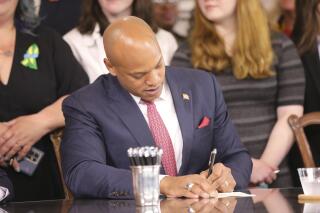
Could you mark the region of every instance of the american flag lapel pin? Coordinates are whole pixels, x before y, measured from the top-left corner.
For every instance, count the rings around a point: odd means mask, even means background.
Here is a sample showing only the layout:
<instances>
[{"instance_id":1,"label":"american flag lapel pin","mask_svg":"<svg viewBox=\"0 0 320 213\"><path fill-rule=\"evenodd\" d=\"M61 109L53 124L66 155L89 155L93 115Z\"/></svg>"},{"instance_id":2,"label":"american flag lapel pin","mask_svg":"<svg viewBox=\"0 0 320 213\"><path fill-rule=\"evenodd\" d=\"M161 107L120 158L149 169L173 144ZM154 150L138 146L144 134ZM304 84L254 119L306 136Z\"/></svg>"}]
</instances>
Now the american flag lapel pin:
<instances>
[{"instance_id":1,"label":"american flag lapel pin","mask_svg":"<svg viewBox=\"0 0 320 213\"><path fill-rule=\"evenodd\" d=\"M182 97L184 101L189 101L190 99L189 95L186 93L182 93Z\"/></svg>"}]
</instances>

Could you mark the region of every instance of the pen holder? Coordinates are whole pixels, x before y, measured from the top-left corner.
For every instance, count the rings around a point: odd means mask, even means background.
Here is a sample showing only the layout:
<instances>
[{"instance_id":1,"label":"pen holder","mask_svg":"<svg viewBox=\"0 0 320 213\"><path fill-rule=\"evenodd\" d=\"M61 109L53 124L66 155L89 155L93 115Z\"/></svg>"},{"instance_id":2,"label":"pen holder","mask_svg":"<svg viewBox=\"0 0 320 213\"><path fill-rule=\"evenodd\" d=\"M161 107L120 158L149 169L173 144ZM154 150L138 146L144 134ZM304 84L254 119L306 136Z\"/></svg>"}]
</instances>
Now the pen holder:
<instances>
[{"instance_id":1,"label":"pen holder","mask_svg":"<svg viewBox=\"0 0 320 213\"><path fill-rule=\"evenodd\" d=\"M149 166L132 166L130 167L132 172L133 184L133 190L136 203L136 205L141 206L147 206L158 205L159 203L160 188L159 185L159 175L160 165L153 165Z\"/></svg>"}]
</instances>

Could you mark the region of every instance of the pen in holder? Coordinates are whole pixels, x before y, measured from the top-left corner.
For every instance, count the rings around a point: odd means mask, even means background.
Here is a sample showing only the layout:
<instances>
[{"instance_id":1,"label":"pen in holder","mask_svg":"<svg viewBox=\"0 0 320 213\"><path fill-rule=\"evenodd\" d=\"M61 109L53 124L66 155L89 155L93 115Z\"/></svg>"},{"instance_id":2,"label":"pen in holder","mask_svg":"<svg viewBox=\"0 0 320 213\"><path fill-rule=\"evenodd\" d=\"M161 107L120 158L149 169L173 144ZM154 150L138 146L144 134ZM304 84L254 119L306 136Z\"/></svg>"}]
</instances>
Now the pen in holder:
<instances>
[{"instance_id":1,"label":"pen in holder","mask_svg":"<svg viewBox=\"0 0 320 213\"><path fill-rule=\"evenodd\" d=\"M159 203L160 188L159 183L159 174L161 162L162 153L163 153L162 149L155 147L140 147L136 148L128 148L128 156L130 161L133 181L133 188L134 196L136 201L136 205L141 206L147 206L158 205Z\"/></svg>"}]
</instances>

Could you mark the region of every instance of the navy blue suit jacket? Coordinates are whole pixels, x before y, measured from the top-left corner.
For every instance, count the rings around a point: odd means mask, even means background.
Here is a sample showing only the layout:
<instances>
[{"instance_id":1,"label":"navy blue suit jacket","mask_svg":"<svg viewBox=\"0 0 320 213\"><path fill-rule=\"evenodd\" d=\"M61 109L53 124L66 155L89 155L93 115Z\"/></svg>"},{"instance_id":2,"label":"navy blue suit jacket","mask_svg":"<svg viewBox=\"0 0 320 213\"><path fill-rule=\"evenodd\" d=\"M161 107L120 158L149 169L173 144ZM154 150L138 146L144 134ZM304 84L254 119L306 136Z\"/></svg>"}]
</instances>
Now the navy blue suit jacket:
<instances>
[{"instance_id":1,"label":"navy blue suit jacket","mask_svg":"<svg viewBox=\"0 0 320 213\"><path fill-rule=\"evenodd\" d=\"M70 189L76 197L96 197L117 199L133 198L131 173L129 166L129 160L126 152L129 147L146 146L155 146L149 127L136 103L128 92L122 88L116 77L109 75L103 75L92 84L81 89L70 96L63 102L63 110L66 122L65 130L61 148L62 158L62 166L65 180ZM251 158L242 144L229 117L222 93L213 75L205 72L182 68L166 67L166 79L171 91L183 139L183 151L182 164L178 174L183 175L199 173L208 168L208 162L211 150L215 147L218 151L215 162L221 162L231 168L233 176L237 182L236 189L246 188L249 182L252 166ZM198 128L201 121L205 116L211 118L210 124L203 128ZM185 100L182 96L183 92L189 95L189 100Z\"/></svg>"}]
</instances>

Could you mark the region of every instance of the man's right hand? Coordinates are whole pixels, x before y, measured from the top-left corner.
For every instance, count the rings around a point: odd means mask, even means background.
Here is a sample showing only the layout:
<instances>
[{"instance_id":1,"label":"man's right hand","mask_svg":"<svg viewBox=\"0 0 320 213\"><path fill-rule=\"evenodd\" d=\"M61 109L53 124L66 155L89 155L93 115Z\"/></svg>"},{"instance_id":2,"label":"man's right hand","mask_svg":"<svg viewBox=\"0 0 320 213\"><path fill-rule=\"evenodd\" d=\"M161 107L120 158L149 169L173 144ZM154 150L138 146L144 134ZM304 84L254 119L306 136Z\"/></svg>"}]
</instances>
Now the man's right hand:
<instances>
[{"instance_id":1,"label":"man's right hand","mask_svg":"<svg viewBox=\"0 0 320 213\"><path fill-rule=\"evenodd\" d=\"M215 197L217 196L217 192L216 188L209 183L207 179L197 174L193 174L195 175L178 176L180 177L167 176L163 178L160 182L160 193L167 196L168 197L176 197L197 198L204 198ZM187 185L189 184L193 184L188 191Z\"/></svg>"}]
</instances>

